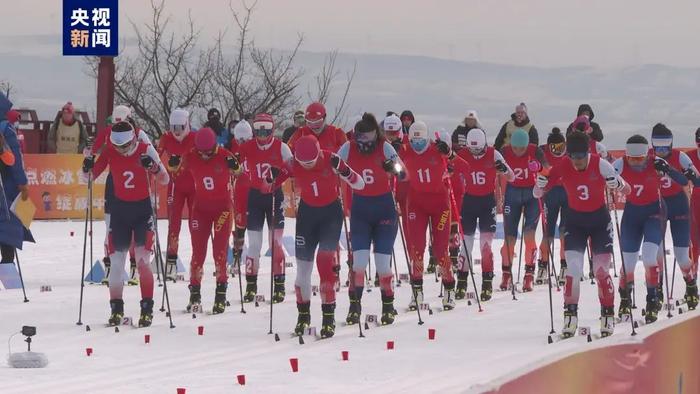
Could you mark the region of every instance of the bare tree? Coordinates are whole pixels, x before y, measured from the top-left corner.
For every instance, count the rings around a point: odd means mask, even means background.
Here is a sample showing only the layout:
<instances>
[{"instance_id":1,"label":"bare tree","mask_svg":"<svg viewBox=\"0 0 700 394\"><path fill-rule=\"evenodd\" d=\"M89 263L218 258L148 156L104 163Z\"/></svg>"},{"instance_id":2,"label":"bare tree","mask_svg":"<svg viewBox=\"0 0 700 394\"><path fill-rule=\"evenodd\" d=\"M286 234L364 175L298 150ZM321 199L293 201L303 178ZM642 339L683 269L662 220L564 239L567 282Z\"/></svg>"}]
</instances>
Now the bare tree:
<instances>
[{"instance_id":1,"label":"bare tree","mask_svg":"<svg viewBox=\"0 0 700 394\"><path fill-rule=\"evenodd\" d=\"M198 49L199 32L190 14L184 28L171 28L171 17L164 15L165 9L164 0L158 2L151 0L152 20L144 26L131 22L137 38L137 56L117 57L115 89L116 101L130 106L139 121L144 122L144 128L154 137L159 137L168 127L170 113L173 109L207 105L212 100L207 88L207 83L213 76L213 70L215 53L213 47ZM92 71L96 76L96 59L91 59ZM181 32L181 36L176 36L176 32Z\"/></svg>"},{"instance_id":2,"label":"bare tree","mask_svg":"<svg viewBox=\"0 0 700 394\"><path fill-rule=\"evenodd\" d=\"M338 53L337 49L328 53L324 59L324 63L318 74L314 77L315 87L314 93L307 89L307 95L311 101L317 101L326 104L331 96L335 87L339 84L340 72L337 70L336 63ZM333 124L340 122L344 123L347 117L347 99L356 73L357 63L355 62L352 70L346 72L346 77L342 91L342 95L336 103L330 123Z\"/></svg>"},{"instance_id":3,"label":"bare tree","mask_svg":"<svg viewBox=\"0 0 700 394\"><path fill-rule=\"evenodd\" d=\"M296 93L302 74L294 65L298 50L303 42L303 35L297 38L294 48L288 53L258 48L250 35L251 22L257 1L249 5L244 1L240 1L242 10L237 10L230 1L229 7L237 34L234 49L230 50L233 54L228 53L224 45L226 34L222 32L217 39L214 66L214 77L210 81L209 89L213 95L213 104L221 109L225 123L235 117L264 112L274 115L286 114L301 102Z\"/></svg>"}]
</instances>

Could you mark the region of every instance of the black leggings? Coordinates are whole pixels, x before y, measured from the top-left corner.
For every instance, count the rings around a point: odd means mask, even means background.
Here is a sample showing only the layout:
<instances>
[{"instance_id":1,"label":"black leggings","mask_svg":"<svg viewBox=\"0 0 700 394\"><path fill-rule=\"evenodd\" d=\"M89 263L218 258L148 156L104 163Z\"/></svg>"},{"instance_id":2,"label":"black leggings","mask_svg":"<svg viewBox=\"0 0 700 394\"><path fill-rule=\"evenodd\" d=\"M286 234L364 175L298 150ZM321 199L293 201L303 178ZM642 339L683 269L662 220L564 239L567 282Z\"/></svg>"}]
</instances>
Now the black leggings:
<instances>
[{"instance_id":1,"label":"black leggings","mask_svg":"<svg viewBox=\"0 0 700 394\"><path fill-rule=\"evenodd\" d=\"M1 244L0 245L0 253L2 258L0 260L1 263L12 263L14 262L14 258L15 248L12 246Z\"/></svg>"}]
</instances>

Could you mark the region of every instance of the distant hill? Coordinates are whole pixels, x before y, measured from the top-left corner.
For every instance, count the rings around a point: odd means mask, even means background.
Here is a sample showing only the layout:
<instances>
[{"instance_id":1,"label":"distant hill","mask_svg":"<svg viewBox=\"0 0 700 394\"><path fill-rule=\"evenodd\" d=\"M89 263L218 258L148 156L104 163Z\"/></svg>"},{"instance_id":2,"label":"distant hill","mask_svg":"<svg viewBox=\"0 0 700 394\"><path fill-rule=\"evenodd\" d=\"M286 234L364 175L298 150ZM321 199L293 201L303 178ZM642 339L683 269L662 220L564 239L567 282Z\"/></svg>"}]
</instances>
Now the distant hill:
<instances>
[{"instance_id":1,"label":"distant hill","mask_svg":"<svg viewBox=\"0 0 700 394\"><path fill-rule=\"evenodd\" d=\"M349 111L350 116L371 110L380 118L387 110L400 111L409 108L432 128L453 130L469 109L476 109L491 139L512 112L516 103L523 101L527 103L531 119L537 127L543 141L553 125L564 127L573 120L578 105L585 102L593 106L596 120L602 125L606 144L612 148L622 148L627 137L633 133L650 134L651 127L657 122L665 122L675 133L677 146L694 145L693 134L700 122L700 68L682 68L659 65L648 65L611 69L600 69L587 67L540 68L453 61L426 57L395 55L339 54L336 65L343 75L357 60L357 72L350 96ZM48 45L54 41L43 38L14 39L11 47L7 38L0 39L1 79L12 81L18 91L13 99L17 106L36 108L42 118L50 119L66 100L71 100L79 107L94 113L96 84L86 76L82 58L61 58L59 46ZM300 52L297 65L307 71L306 84L321 66L325 53Z\"/></svg>"}]
</instances>

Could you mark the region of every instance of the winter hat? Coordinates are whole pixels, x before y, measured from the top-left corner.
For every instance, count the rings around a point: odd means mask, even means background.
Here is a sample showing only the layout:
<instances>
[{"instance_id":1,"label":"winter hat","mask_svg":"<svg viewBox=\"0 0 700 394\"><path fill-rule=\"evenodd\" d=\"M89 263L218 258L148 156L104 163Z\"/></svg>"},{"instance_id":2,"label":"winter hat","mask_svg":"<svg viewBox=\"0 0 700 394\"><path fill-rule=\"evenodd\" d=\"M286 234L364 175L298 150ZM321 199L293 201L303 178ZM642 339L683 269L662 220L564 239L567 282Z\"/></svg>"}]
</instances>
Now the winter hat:
<instances>
[{"instance_id":1,"label":"winter hat","mask_svg":"<svg viewBox=\"0 0 700 394\"><path fill-rule=\"evenodd\" d=\"M205 127L198 130L195 134L195 147L198 151L203 152L208 152L216 147L216 134L210 127Z\"/></svg>"},{"instance_id":2,"label":"winter hat","mask_svg":"<svg viewBox=\"0 0 700 394\"><path fill-rule=\"evenodd\" d=\"M665 125L661 123L657 123L652 130L652 144L654 147L661 146L671 146L673 141L673 135L671 131Z\"/></svg>"},{"instance_id":3,"label":"winter hat","mask_svg":"<svg viewBox=\"0 0 700 394\"><path fill-rule=\"evenodd\" d=\"M573 125L573 129L579 131L583 132L587 132L591 128L590 125L590 121L588 116L584 115L580 115L574 120Z\"/></svg>"},{"instance_id":4,"label":"winter hat","mask_svg":"<svg viewBox=\"0 0 700 394\"><path fill-rule=\"evenodd\" d=\"M62 108L62 112L73 113L74 113L74 107L72 103L72 102L68 101Z\"/></svg>"},{"instance_id":5,"label":"winter hat","mask_svg":"<svg viewBox=\"0 0 700 394\"><path fill-rule=\"evenodd\" d=\"M401 121L407 120L407 119L411 121L411 122L415 122L415 118L411 110L405 110L400 114L402 115L400 117Z\"/></svg>"},{"instance_id":6,"label":"winter hat","mask_svg":"<svg viewBox=\"0 0 700 394\"><path fill-rule=\"evenodd\" d=\"M648 142L646 138L641 135L632 135L626 142L625 155L631 157L643 157L647 156L649 151Z\"/></svg>"},{"instance_id":7,"label":"winter hat","mask_svg":"<svg viewBox=\"0 0 700 394\"><path fill-rule=\"evenodd\" d=\"M589 149L590 147L589 142L589 138L587 134L580 132L575 132L570 134L566 142L566 146L567 152L571 155L580 154L584 154L589 153Z\"/></svg>"},{"instance_id":8,"label":"winter hat","mask_svg":"<svg viewBox=\"0 0 700 394\"><path fill-rule=\"evenodd\" d=\"M242 120L236 124L233 129L234 138L239 141L246 141L252 139L253 135L252 128L246 120Z\"/></svg>"},{"instance_id":9,"label":"winter hat","mask_svg":"<svg viewBox=\"0 0 700 394\"><path fill-rule=\"evenodd\" d=\"M114 107L112 115L113 120L115 123L120 122L127 121L131 116L131 111L129 107L124 105L119 105L115 107Z\"/></svg>"},{"instance_id":10,"label":"winter hat","mask_svg":"<svg viewBox=\"0 0 700 394\"><path fill-rule=\"evenodd\" d=\"M388 133L398 134L399 139L403 137L402 127L402 123L400 118L396 114L391 114L385 118L382 122L384 131Z\"/></svg>"},{"instance_id":11,"label":"winter hat","mask_svg":"<svg viewBox=\"0 0 700 394\"><path fill-rule=\"evenodd\" d=\"M554 144L561 143L565 142L565 139L561 132L560 128L556 127L554 127L551 132L548 136L547 140L547 144Z\"/></svg>"},{"instance_id":12,"label":"winter hat","mask_svg":"<svg viewBox=\"0 0 700 394\"><path fill-rule=\"evenodd\" d=\"M523 102L519 103L521 104L516 105L515 109L516 111L516 112L520 109L524 111L527 115L528 109L525 103Z\"/></svg>"},{"instance_id":13,"label":"winter hat","mask_svg":"<svg viewBox=\"0 0 700 394\"><path fill-rule=\"evenodd\" d=\"M422 121L418 121L413 123L410 127L409 132L409 140L417 139L421 139L430 140L428 133L428 129L426 124Z\"/></svg>"},{"instance_id":14,"label":"winter hat","mask_svg":"<svg viewBox=\"0 0 700 394\"><path fill-rule=\"evenodd\" d=\"M171 112L169 119L169 125L187 125L189 122L189 111L182 109L176 109Z\"/></svg>"},{"instance_id":15,"label":"winter hat","mask_svg":"<svg viewBox=\"0 0 700 394\"><path fill-rule=\"evenodd\" d=\"M529 143L529 137L527 132L520 128L514 131L511 136L510 143L511 147L527 147Z\"/></svg>"},{"instance_id":16,"label":"winter hat","mask_svg":"<svg viewBox=\"0 0 700 394\"><path fill-rule=\"evenodd\" d=\"M478 115L476 111L474 110L470 110L467 112L467 116L466 114L465 119L472 119L479 123Z\"/></svg>"},{"instance_id":17,"label":"winter hat","mask_svg":"<svg viewBox=\"0 0 700 394\"><path fill-rule=\"evenodd\" d=\"M213 118L221 118L220 111L216 108L212 108L208 110L207 115L207 119L209 120Z\"/></svg>"},{"instance_id":18,"label":"winter hat","mask_svg":"<svg viewBox=\"0 0 700 394\"><path fill-rule=\"evenodd\" d=\"M297 161L301 163L309 163L313 162L318 158L320 150L318 139L315 137L310 135L306 135L298 139L295 144L295 149L294 156Z\"/></svg>"},{"instance_id":19,"label":"winter hat","mask_svg":"<svg viewBox=\"0 0 700 394\"><path fill-rule=\"evenodd\" d=\"M587 112L590 114L589 119L592 121L594 117L594 113L591 106L588 104L581 104L578 109L577 114L577 116L580 116L584 113L582 112Z\"/></svg>"},{"instance_id":20,"label":"winter hat","mask_svg":"<svg viewBox=\"0 0 700 394\"><path fill-rule=\"evenodd\" d=\"M21 120L21 113L15 110L11 110L6 113L6 116L8 123L13 124Z\"/></svg>"},{"instance_id":21,"label":"winter hat","mask_svg":"<svg viewBox=\"0 0 700 394\"><path fill-rule=\"evenodd\" d=\"M260 129L264 129L273 130L274 128L274 120L272 116L268 114L264 113L260 113L255 115L252 126L254 130Z\"/></svg>"}]
</instances>

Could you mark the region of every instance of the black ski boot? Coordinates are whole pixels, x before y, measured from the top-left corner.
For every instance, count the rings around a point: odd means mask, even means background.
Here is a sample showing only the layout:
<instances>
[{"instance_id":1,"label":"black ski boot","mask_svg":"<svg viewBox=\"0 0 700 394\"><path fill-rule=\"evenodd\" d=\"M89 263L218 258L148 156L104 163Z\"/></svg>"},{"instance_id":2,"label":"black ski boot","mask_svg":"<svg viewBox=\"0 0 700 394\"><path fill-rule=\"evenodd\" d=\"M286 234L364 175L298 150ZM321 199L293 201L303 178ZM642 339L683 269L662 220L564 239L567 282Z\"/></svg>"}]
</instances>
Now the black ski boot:
<instances>
[{"instance_id":1,"label":"black ski boot","mask_svg":"<svg viewBox=\"0 0 700 394\"><path fill-rule=\"evenodd\" d=\"M253 302L257 293L257 275L246 275L246 286L245 293L243 299L245 303Z\"/></svg>"},{"instance_id":2,"label":"black ski boot","mask_svg":"<svg viewBox=\"0 0 700 394\"><path fill-rule=\"evenodd\" d=\"M201 312L201 285L190 285L188 286L190 294L189 302L186 308L186 312Z\"/></svg>"},{"instance_id":3,"label":"black ski boot","mask_svg":"<svg viewBox=\"0 0 700 394\"><path fill-rule=\"evenodd\" d=\"M562 334L561 334L563 338L569 338L573 337L576 333L578 326L578 318L577 314L578 308L578 304L566 304L564 308L564 325L562 329Z\"/></svg>"},{"instance_id":4,"label":"black ski boot","mask_svg":"<svg viewBox=\"0 0 700 394\"><path fill-rule=\"evenodd\" d=\"M448 311L454 309L455 305L455 283L451 282L447 283L443 282L443 285L445 290L445 294L442 300L443 308L444 311Z\"/></svg>"},{"instance_id":5,"label":"black ski boot","mask_svg":"<svg viewBox=\"0 0 700 394\"><path fill-rule=\"evenodd\" d=\"M686 292L684 297L689 309L694 311L698 305L699 299L698 293L698 289L696 279L686 280Z\"/></svg>"},{"instance_id":6,"label":"black ski boot","mask_svg":"<svg viewBox=\"0 0 700 394\"><path fill-rule=\"evenodd\" d=\"M153 318L153 308L154 302L152 298L145 298L141 300L140 305L141 309L140 316L138 324L139 327L147 327L151 326Z\"/></svg>"},{"instance_id":7,"label":"black ski boot","mask_svg":"<svg viewBox=\"0 0 700 394\"><path fill-rule=\"evenodd\" d=\"M274 282L272 301L274 303L280 303L284 301L285 297L285 275L276 275L274 277L273 284Z\"/></svg>"},{"instance_id":8,"label":"black ski boot","mask_svg":"<svg viewBox=\"0 0 700 394\"><path fill-rule=\"evenodd\" d=\"M213 314L220 314L224 312L226 307L226 301L227 283L217 283L215 294L214 303L212 311Z\"/></svg>"},{"instance_id":9,"label":"black ski boot","mask_svg":"<svg viewBox=\"0 0 700 394\"><path fill-rule=\"evenodd\" d=\"M625 316L630 316L632 303L631 300L631 289L633 285L633 282L629 282L625 289L620 288L618 289L620 297L620 303L618 313L618 317L622 318Z\"/></svg>"},{"instance_id":10,"label":"black ski boot","mask_svg":"<svg viewBox=\"0 0 700 394\"><path fill-rule=\"evenodd\" d=\"M468 272L458 271L457 274L457 281L455 293L455 300L463 300L466 296L467 291L469 274Z\"/></svg>"},{"instance_id":11,"label":"black ski boot","mask_svg":"<svg viewBox=\"0 0 700 394\"><path fill-rule=\"evenodd\" d=\"M547 271L548 265L548 261L538 260L538 268L536 277L535 284L540 285L544 284L547 279L548 272Z\"/></svg>"},{"instance_id":12,"label":"black ski boot","mask_svg":"<svg viewBox=\"0 0 700 394\"><path fill-rule=\"evenodd\" d=\"M655 322L658 318L659 306L659 301L656 296L656 288L648 288L646 299L645 318L645 322L648 324Z\"/></svg>"},{"instance_id":13,"label":"black ski boot","mask_svg":"<svg viewBox=\"0 0 700 394\"><path fill-rule=\"evenodd\" d=\"M111 261L110 257L107 256L103 258L103 262L105 269L105 275L100 284L107 285L109 284L109 276L111 268Z\"/></svg>"},{"instance_id":14,"label":"black ski boot","mask_svg":"<svg viewBox=\"0 0 700 394\"><path fill-rule=\"evenodd\" d=\"M111 314L107 323L111 326L115 326L120 325L124 316L124 303L122 299L111 299L110 302Z\"/></svg>"},{"instance_id":15,"label":"black ski boot","mask_svg":"<svg viewBox=\"0 0 700 394\"><path fill-rule=\"evenodd\" d=\"M322 304L322 325L320 333L321 338L329 338L334 336L335 330L335 302L330 304Z\"/></svg>"},{"instance_id":16,"label":"black ski boot","mask_svg":"<svg viewBox=\"0 0 700 394\"><path fill-rule=\"evenodd\" d=\"M304 335L306 331L310 326L310 301L305 303L297 303L298 316L297 323L294 330L295 335L300 336Z\"/></svg>"},{"instance_id":17,"label":"black ski boot","mask_svg":"<svg viewBox=\"0 0 700 394\"><path fill-rule=\"evenodd\" d=\"M387 296L383 290L381 296L382 300L382 312L381 316L380 321L382 325L389 325L393 323L397 314L393 304L394 300L394 296Z\"/></svg>"},{"instance_id":18,"label":"black ski boot","mask_svg":"<svg viewBox=\"0 0 700 394\"><path fill-rule=\"evenodd\" d=\"M410 311L414 311L418 309L424 300L423 287L423 279L412 280L411 286L413 295L409 304L408 308Z\"/></svg>"},{"instance_id":19,"label":"black ski boot","mask_svg":"<svg viewBox=\"0 0 700 394\"><path fill-rule=\"evenodd\" d=\"M480 297L481 301L487 301L491 299L493 291L492 288L492 284L494 275L493 272L484 272L482 275L482 285Z\"/></svg>"},{"instance_id":20,"label":"black ski boot","mask_svg":"<svg viewBox=\"0 0 700 394\"><path fill-rule=\"evenodd\" d=\"M361 296L363 291L363 287L355 287L354 291L349 289L349 296L350 304L348 314L346 320L347 325L351 325L358 324L360 319L361 311Z\"/></svg>"},{"instance_id":21,"label":"black ski boot","mask_svg":"<svg viewBox=\"0 0 700 394\"><path fill-rule=\"evenodd\" d=\"M381 287L380 286L380 282L379 278L378 273L375 273L374 283L374 287L377 288Z\"/></svg>"},{"instance_id":22,"label":"black ski boot","mask_svg":"<svg viewBox=\"0 0 700 394\"><path fill-rule=\"evenodd\" d=\"M605 307L601 307L601 317L600 321L601 329L601 337L607 337L613 334L614 330L615 323L614 314L614 306L609 306Z\"/></svg>"}]
</instances>

